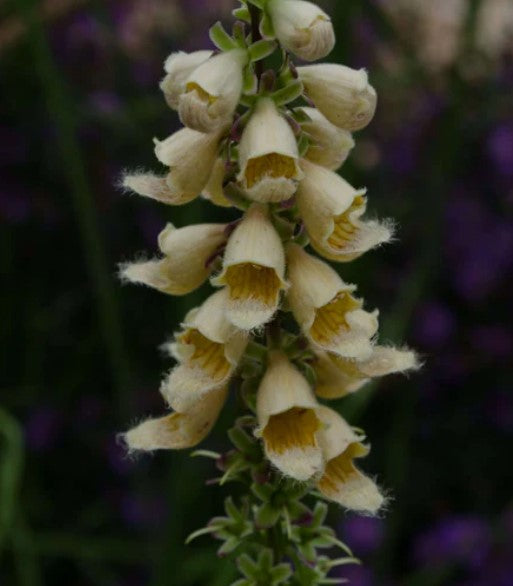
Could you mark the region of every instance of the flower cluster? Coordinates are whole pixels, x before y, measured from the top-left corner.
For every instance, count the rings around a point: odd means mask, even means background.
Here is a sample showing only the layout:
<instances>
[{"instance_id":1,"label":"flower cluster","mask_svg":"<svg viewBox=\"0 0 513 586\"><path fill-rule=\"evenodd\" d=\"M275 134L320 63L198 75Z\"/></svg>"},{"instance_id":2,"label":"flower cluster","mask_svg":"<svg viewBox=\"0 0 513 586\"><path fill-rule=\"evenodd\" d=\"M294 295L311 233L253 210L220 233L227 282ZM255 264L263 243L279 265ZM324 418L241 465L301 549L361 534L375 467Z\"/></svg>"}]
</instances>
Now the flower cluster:
<instances>
[{"instance_id":1,"label":"flower cluster","mask_svg":"<svg viewBox=\"0 0 513 586\"><path fill-rule=\"evenodd\" d=\"M241 387L257 421L253 431L272 467L291 480L307 483L327 499L354 510L376 514L384 500L374 481L358 469L354 462L370 453L362 432L354 429L334 410L320 403L320 399L335 399L357 391L372 378L416 368L417 360L413 351L377 345L378 311L367 311L353 284L346 283L330 265L305 250L307 244L323 258L343 264L392 239L392 223L366 219L366 189L355 188L337 174L354 145L352 133L365 127L375 115L377 97L365 71L334 64L294 65L291 54L310 62L326 57L336 41L330 17L316 5L302 0L252 0L234 11L238 20L230 36L219 23L211 29L211 38L220 50L172 54L165 63L166 74L161 85L167 104L178 112L184 128L162 141L155 140L155 156L167 168L163 176L141 173L124 176L125 188L170 205L183 205L200 196L219 206L233 206L244 212L240 220L229 224L203 224L177 228L169 224L159 236L160 258L125 264L120 271L124 280L145 285L171 295L186 295L208 280L218 289L199 307L189 312L168 350L178 363L162 382L161 393L173 412L163 418L146 421L124 435L130 450L181 449L197 445L211 431L231 387ZM281 48L280 69L264 71L264 60Z\"/></svg>"}]
</instances>

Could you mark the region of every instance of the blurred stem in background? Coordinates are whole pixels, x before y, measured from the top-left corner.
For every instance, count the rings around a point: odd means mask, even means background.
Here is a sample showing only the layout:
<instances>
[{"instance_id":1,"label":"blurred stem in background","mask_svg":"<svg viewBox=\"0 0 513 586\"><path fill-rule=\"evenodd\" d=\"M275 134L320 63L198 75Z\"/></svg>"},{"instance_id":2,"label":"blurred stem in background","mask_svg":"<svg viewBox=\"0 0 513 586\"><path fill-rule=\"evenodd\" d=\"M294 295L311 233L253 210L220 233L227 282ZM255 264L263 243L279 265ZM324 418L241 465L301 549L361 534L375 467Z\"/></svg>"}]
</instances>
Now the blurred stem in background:
<instances>
[{"instance_id":1,"label":"blurred stem in background","mask_svg":"<svg viewBox=\"0 0 513 586\"><path fill-rule=\"evenodd\" d=\"M84 253L84 258L95 295L99 322L106 347L110 366L113 385L117 392L118 404L118 412L121 417L130 415L130 397L129 393L131 382L128 359L121 326L121 314L112 276L113 271L109 266L85 166L77 136L73 102L69 95L65 84L55 64L42 22L37 9L37 0L17 0L17 4L30 32L29 37L33 59L49 112L57 130L57 140L63 163L63 171L67 176L68 188L72 197Z\"/></svg>"}]
</instances>

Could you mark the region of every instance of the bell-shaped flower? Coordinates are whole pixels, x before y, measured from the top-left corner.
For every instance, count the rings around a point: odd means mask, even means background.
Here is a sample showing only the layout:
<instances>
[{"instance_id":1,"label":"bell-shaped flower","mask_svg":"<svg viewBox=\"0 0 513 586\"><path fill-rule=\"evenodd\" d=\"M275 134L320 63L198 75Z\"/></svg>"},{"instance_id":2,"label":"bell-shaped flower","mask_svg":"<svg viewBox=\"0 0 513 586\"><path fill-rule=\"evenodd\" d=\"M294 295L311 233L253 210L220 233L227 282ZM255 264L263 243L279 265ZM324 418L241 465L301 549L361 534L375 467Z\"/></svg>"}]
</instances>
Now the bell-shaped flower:
<instances>
[{"instance_id":1,"label":"bell-shaped flower","mask_svg":"<svg viewBox=\"0 0 513 586\"><path fill-rule=\"evenodd\" d=\"M142 195L151 197L169 205L181 205L189 202L198 197L210 178L218 154L220 137L222 133L218 131L210 134L204 134L188 128L184 128L162 141L156 141L155 154L160 162L169 167L169 173L161 190L157 189L157 178L153 178L152 189L140 190L136 189L141 186L141 181L133 181L131 177L125 178L125 185ZM149 181L148 176L144 176L147 183Z\"/></svg>"},{"instance_id":2,"label":"bell-shaped flower","mask_svg":"<svg viewBox=\"0 0 513 586\"><path fill-rule=\"evenodd\" d=\"M197 445L209 434L217 420L227 396L227 387L216 390L206 395L194 405L192 409L185 412L175 412L160 418L147 420L124 434L123 438L130 451L151 451L169 449L177 450L191 448Z\"/></svg>"},{"instance_id":3,"label":"bell-shaped flower","mask_svg":"<svg viewBox=\"0 0 513 586\"><path fill-rule=\"evenodd\" d=\"M225 252L222 272L211 281L215 286L227 286L229 294L227 304L226 314L229 320L240 329L249 330L263 325L271 319L278 308L281 291L288 287L284 279L285 267L285 256L281 240L268 216L267 208L261 204L253 204L230 237Z\"/></svg>"},{"instance_id":4,"label":"bell-shaped flower","mask_svg":"<svg viewBox=\"0 0 513 586\"><path fill-rule=\"evenodd\" d=\"M298 370L290 363L285 355L278 351L271 351L269 357L268 368L260 384L257 394L257 408L258 428L255 435L262 438L266 456L282 473L299 481L305 481L320 473L324 465L322 451L317 439L321 426L317 413L319 407L308 383Z\"/></svg>"},{"instance_id":5,"label":"bell-shaped flower","mask_svg":"<svg viewBox=\"0 0 513 586\"><path fill-rule=\"evenodd\" d=\"M316 357L313 367L317 376L317 382L315 391L318 396L327 399L337 399L357 391L372 379L396 373L405 373L409 371L418 369L420 365L416 354L412 350L381 346L375 346L370 357L364 360L354 360L323 352L319 353Z\"/></svg>"},{"instance_id":6,"label":"bell-shaped flower","mask_svg":"<svg viewBox=\"0 0 513 586\"><path fill-rule=\"evenodd\" d=\"M239 147L239 154L240 172L238 179L248 196L253 200L261 202L279 202L292 198L297 188L297 183L303 176L299 163L297 141L291 126L279 112L273 100L269 98L261 98L258 102L252 115L243 132Z\"/></svg>"},{"instance_id":7,"label":"bell-shaped flower","mask_svg":"<svg viewBox=\"0 0 513 586\"><path fill-rule=\"evenodd\" d=\"M190 53L180 52L172 53L166 60L164 66L166 74L160 84L160 87L169 106L175 110L179 108L179 99L181 94L185 92L187 80L194 70L212 56L212 50L202 50Z\"/></svg>"},{"instance_id":8,"label":"bell-shaped flower","mask_svg":"<svg viewBox=\"0 0 513 586\"><path fill-rule=\"evenodd\" d=\"M312 162L334 171L340 168L347 158L355 145L352 135L349 131L339 128L327 120L323 114L316 108L306 107L302 109L303 113L307 115L309 119L301 124L303 130L307 135L310 140L310 144L306 153L305 158Z\"/></svg>"},{"instance_id":9,"label":"bell-shaped flower","mask_svg":"<svg viewBox=\"0 0 513 586\"><path fill-rule=\"evenodd\" d=\"M215 205L223 207L232 207L232 202L225 196L223 187L226 171L226 165L224 160L219 157L216 161L209 179L202 193L202 197L210 201Z\"/></svg>"},{"instance_id":10,"label":"bell-shaped flower","mask_svg":"<svg viewBox=\"0 0 513 586\"><path fill-rule=\"evenodd\" d=\"M334 64L316 64L296 68L304 87L306 95L313 101L315 105L328 120L337 126L352 132L363 128L369 124L375 113L377 102L377 95L373 87L369 84L366 70L354 70L346 66Z\"/></svg>"},{"instance_id":11,"label":"bell-shaped flower","mask_svg":"<svg viewBox=\"0 0 513 586\"><path fill-rule=\"evenodd\" d=\"M159 234L159 247L165 258L122 264L120 274L123 280L152 287L162 292L172 295L185 295L198 288L211 274L214 267L213 259L222 248L227 239L226 231L227 225L223 224L205 224L193 225L178 229L171 224L167 224L166 228Z\"/></svg>"},{"instance_id":12,"label":"bell-shaped flower","mask_svg":"<svg viewBox=\"0 0 513 586\"><path fill-rule=\"evenodd\" d=\"M301 328L316 349L328 351L347 358L366 359L372 354L373 340L378 328L378 311L370 313L362 309L362 301L352 296L356 286L346 284L334 270L321 260L306 253L301 246L292 243L287 246L288 277L290 285L287 295L290 307Z\"/></svg>"},{"instance_id":13,"label":"bell-shaped flower","mask_svg":"<svg viewBox=\"0 0 513 586\"><path fill-rule=\"evenodd\" d=\"M368 455L370 448L361 443L363 438L357 435L342 417L335 411L323 406L318 409L318 414L323 426L319 434L319 442L322 447L326 463L324 473L317 485L320 492L327 498L351 510L372 514L376 514L384 503L384 499L375 482L355 467L354 460Z\"/></svg>"},{"instance_id":14,"label":"bell-shaped flower","mask_svg":"<svg viewBox=\"0 0 513 586\"><path fill-rule=\"evenodd\" d=\"M266 7L271 18L276 36L284 48L306 61L314 61L324 58L333 50L335 43L335 33L329 16L314 3L302 0L271 0Z\"/></svg>"},{"instance_id":15,"label":"bell-shaped flower","mask_svg":"<svg viewBox=\"0 0 513 586\"><path fill-rule=\"evenodd\" d=\"M201 132L210 133L231 123L235 111L239 102L243 85L243 69L248 60L247 51L242 49L233 49L233 50L215 55L193 70L187 79L185 91L179 98L179 113L182 123L188 127Z\"/></svg>"},{"instance_id":16,"label":"bell-shaped flower","mask_svg":"<svg viewBox=\"0 0 513 586\"><path fill-rule=\"evenodd\" d=\"M161 387L161 391L170 406L180 412L189 410L203 396L213 390L227 384L245 351L248 340L248 333L238 329L227 320L225 312L228 296L227 290L223 289L210 296L201 306L188 313L183 324L183 331L175 336L175 342L170 345L170 350L179 363L171 372Z\"/></svg>"},{"instance_id":17,"label":"bell-shaped flower","mask_svg":"<svg viewBox=\"0 0 513 586\"><path fill-rule=\"evenodd\" d=\"M302 164L306 176L298 187L297 200L299 212L315 250L324 257L339 262L347 262L357 258L369 250L390 240L393 235L393 229L390 222L365 221L361 219L366 210L365 189L355 189L336 173L303 159Z\"/></svg>"}]
</instances>

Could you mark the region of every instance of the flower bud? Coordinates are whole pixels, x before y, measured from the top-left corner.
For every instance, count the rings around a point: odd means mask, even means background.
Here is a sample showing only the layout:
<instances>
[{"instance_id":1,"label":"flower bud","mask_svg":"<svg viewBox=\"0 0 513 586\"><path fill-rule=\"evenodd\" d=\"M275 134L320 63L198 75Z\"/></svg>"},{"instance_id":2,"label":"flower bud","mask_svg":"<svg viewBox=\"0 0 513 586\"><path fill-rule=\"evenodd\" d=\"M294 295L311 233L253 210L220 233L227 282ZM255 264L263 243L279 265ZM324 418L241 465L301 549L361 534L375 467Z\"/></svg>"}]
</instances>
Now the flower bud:
<instances>
[{"instance_id":1,"label":"flower bud","mask_svg":"<svg viewBox=\"0 0 513 586\"><path fill-rule=\"evenodd\" d=\"M188 127L201 132L210 133L229 124L237 107L241 95L243 84L243 69L248 59L247 52L242 49L235 49L228 52L218 54L212 57L195 69L187 79L185 91L179 98L179 113L182 123Z\"/></svg>"},{"instance_id":2,"label":"flower bud","mask_svg":"<svg viewBox=\"0 0 513 586\"><path fill-rule=\"evenodd\" d=\"M335 36L333 26L328 15L315 4L302 0L271 0L267 5L267 9L272 21L276 36L283 47L305 61L314 61L324 58L333 50L335 43Z\"/></svg>"},{"instance_id":3,"label":"flower bud","mask_svg":"<svg viewBox=\"0 0 513 586\"><path fill-rule=\"evenodd\" d=\"M161 418L147 420L124 434L123 438L130 451L151 451L165 449L185 449L194 447L202 441L210 432L214 425L225 402L227 394L227 388L221 388L214 391L205 396L189 411L182 413L176 412Z\"/></svg>"},{"instance_id":4,"label":"flower bud","mask_svg":"<svg viewBox=\"0 0 513 586\"><path fill-rule=\"evenodd\" d=\"M225 252L222 273L211 281L216 286L227 286L229 293L226 312L229 320L240 329L249 330L262 326L270 320L278 308L281 291L288 287L284 279L285 267L285 257L281 240L268 217L266 207L260 204L253 204L230 237Z\"/></svg>"},{"instance_id":5,"label":"flower bud","mask_svg":"<svg viewBox=\"0 0 513 586\"><path fill-rule=\"evenodd\" d=\"M389 222L365 221L360 220L366 209L365 189L355 189L346 181L337 174L311 162L303 160L302 165L305 172L305 177L299 186L297 194L298 208L314 249L325 258L340 262L347 262L357 258L369 250L390 240L393 234L393 230Z\"/></svg>"},{"instance_id":6,"label":"flower bud","mask_svg":"<svg viewBox=\"0 0 513 586\"><path fill-rule=\"evenodd\" d=\"M177 229L169 223L159 236L159 245L164 258L125 264L121 266L120 274L122 279L128 282L146 285L171 295L185 295L199 287L210 275L213 269L212 258L227 240L225 224L199 224Z\"/></svg>"},{"instance_id":7,"label":"flower bud","mask_svg":"<svg viewBox=\"0 0 513 586\"><path fill-rule=\"evenodd\" d=\"M362 361L349 359L326 353L319 353L313 366L317 376L317 382L315 391L318 396L325 399L337 399L357 391L365 385L370 379L396 373L402 373L419 368L419 363L416 355L413 351L391 347L375 346L370 357Z\"/></svg>"},{"instance_id":8,"label":"flower bud","mask_svg":"<svg viewBox=\"0 0 513 586\"><path fill-rule=\"evenodd\" d=\"M297 188L297 183L303 175L299 165L297 143L292 129L286 120L280 114L274 102L269 98L261 98L257 104L255 110L243 132L239 148L240 173L238 179L248 196L255 201L264 202L277 202L289 199L293 196Z\"/></svg>"},{"instance_id":9,"label":"flower bud","mask_svg":"<svg viewBox=\"0 0 513 586\"><path fill-rule=\"evenodd\" d=\"M377 310L371 314L362 309L362 301L352 296L356 286L346 284L332 268L322 261L308 254L297 244L288 244L287 249L288 277L291 284L287 294L290 307L297 321L305 334L316 348L334 353L347 358L364 359L371 355L373 346L372 340L378 329Z\"/></svg>"},{"instance_id":10,"label":"flower bud","mask_svg":"<svg viewBox=\"0 0 513 586\"><path fill-rule=\"evenodd\" d=\"M231 201L225 196L223 186L226 170L225 162L222 158L218 158L215 163L209 179L202 193L202 197L210 201L215 205L223 207L232 207Z\"/></svg>"},{"instance_id":11,"label":"flower bud","mask_svg":"<svg viewBox=\"0 0 513 586\"><path fill-rule=\"evenodd\" d=\"M301 109L310 119L301 124L303 130L307 135L311 142L305 156L308 160L312 162L334 171L340 168L355 145L352 135L346 130L339 128L328 121L325 117L318 109L306 107Z\"/></svg>"},{"instance_id":12,"label":"flower bud","mask_svg":"<svg viewBox=\"0 0 513 586\"><path fill-rule=\"evenodd\" d=\"M377 102L377 96L375 90L368 82L368 77L365 70L354 70L343 65L331 64L316 64L297 68L299 78L303 83L306 95L313 101L315 105L328 120L338 127L351 131L360 130L369 124L375 113Z\"/></svg>"},{"instance_id":13,"label":"flower bud","mask_svg":"<svg viewBox=\"0 0 513 586\"><path fill-rule=\"evenodd\" d=\"M221 132L216 132L209 134L204 134L188 128L183 128L163 141L156 141L155 153L159 161L170 168L166 181L168 190L165 202L171 205L181 205L189 202L198 197L210 178L218 153Z\"/></svg>"},{"instance_id":14,"label":"flower bud","mask_svg":"<svg viewBox=\"0 0 513 586\"><path fill-rule=\"evenodd\" d=\"M317 440L317 435L320 429L320 422L316 412L319 407L306 380L280 351L272 351L269 357L269 365L257 392L257 415L259 427L255 434L263 439L266 456L282 473L297 480L306 481L321 471L324 463L322 452Z\"/></svg>"},{"instance_id":15,"label":"flower bud","mask_svg":"<svg viewBox=\"0 0 513 586\"><path fill-rule=\"evenodd\" d=\"M172 109L177 110L179 106L179 101L180 95L186 90L186 81L195 69L211 57L213 51L207 50L193 52L189 54L182 52L176 52L171 54L167 59L164 65L166 75L159 85L164 94L167 103Z\"/></svg>"},{"instance_id":16,"label":"flower bud","mask_svg":"<svg viewBox=\"0 0 513 586\"><path fill-rule=\"evenodd\" d=\"M385 501L375 483L354 466L354 459L368 456L369 448L361 443L361 439L336 411L323 406L319 408L318 414L323 426L319 434L319 442L322 447L325 458L327 462L324 473L317 485L320 492L329 499L351 510L365 512L371 514L376 514Z\"/></svg>"},{"instance_id":17,"label":"flower bud","mask_svg":"<svg viewBox=\"0 0 513 586\"><path fill-rule=\"evenodd\" d=\"M212 390L227 384L245 350L248 340L248 333L239 330L227 320L225 313L228 296L227 290L223 289L210 296L201 306L189 312L183 324L183 331L176 336L174 343L170 344L170 351L180 363L170 374L162 386L161 391L170 406L178 411L188 411L203 396Z\"/></svg>"}]
</instances>

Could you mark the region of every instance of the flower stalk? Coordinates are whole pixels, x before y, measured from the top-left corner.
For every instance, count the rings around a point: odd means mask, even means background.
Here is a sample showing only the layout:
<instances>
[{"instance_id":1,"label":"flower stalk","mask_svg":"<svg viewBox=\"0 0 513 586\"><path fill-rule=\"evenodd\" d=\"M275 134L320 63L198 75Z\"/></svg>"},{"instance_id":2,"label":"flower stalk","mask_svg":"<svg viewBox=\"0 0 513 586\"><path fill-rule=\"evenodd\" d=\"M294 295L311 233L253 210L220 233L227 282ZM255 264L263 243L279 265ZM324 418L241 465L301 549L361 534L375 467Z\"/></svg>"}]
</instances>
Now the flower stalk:
<instances>
[{"instance_id":1,"label":"flower stalk","mask_svg":"<svg viewBox=\"0 0 513 586\"><path fill-rule=\"evenodd\" d=\"M328 501L365 514L377 514L385 500L377 484L354 464L371 451L363 434L322 402L359 391L370 379L419 367L413 351L377 346L378 311L367 311L355 292L323 258L340 263L350 262L392 237L390 222L365 221L366 189L355 189L336 173L354 146L353 132L367 126L375 113L376 95L365 72L334 64L295 67L293 55L311 62L328 55L336 38L330 17L314 4L303 0L241 0L231 36L219 22L209 32L218 52L176 53L167 58L162 88L167 104L177 111L185 128L155 145L156 158L167 168L167 175L127 174L122 182L126 188L170 206L183 205L200 196L217 206L240 209L241 217L233 224L207 224L177 228L168 224L158 239L163 258L124 264L120 272L125 281L143 284L169 295L186 295L208 280L216 289L199 307L190 311L167 349L176 362L159 389L172 412L160 418L145 421L123 435L129 451L192 448L206 439L226 401L235 394L242 411L228 434L232 448L221 454L201 450L192 454L214 459L219 475L208 484L238 485L237 496L226 499L225 513L191 535L188 542L208 534L220 541L219 556L233 556L242 577L231 586L309 586L341 583L332 570L356 559L326 523ZM283 59L279 70L265 69L265 59L277 51Z\"/></svg>"}]
</instances>

